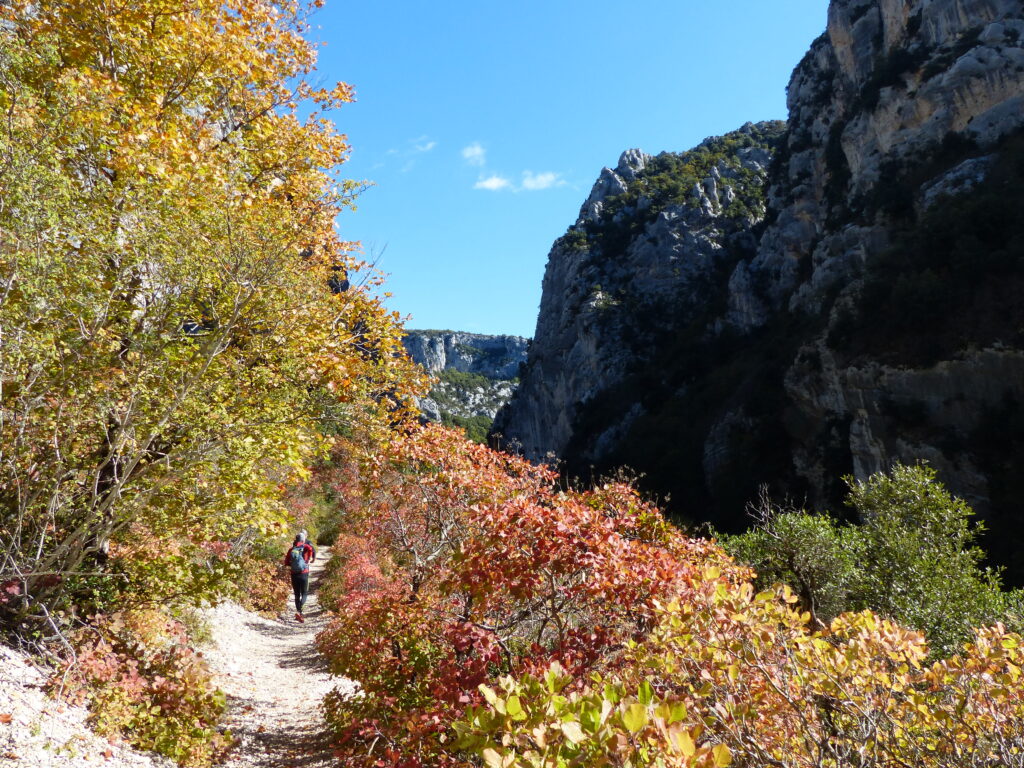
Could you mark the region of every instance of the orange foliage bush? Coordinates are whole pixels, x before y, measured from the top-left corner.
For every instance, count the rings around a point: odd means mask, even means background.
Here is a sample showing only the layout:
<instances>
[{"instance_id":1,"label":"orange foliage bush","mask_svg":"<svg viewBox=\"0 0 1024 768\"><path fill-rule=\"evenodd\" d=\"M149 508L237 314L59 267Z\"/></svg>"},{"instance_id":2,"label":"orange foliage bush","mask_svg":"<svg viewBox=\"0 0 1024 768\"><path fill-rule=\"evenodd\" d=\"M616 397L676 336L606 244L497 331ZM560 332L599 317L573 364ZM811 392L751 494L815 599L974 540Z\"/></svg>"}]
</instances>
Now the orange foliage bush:
<instances>
[{"instance_id":1,"label":"orange foliage bush","mask_svg":"<svg viewBox=\"0 0 1024 768\"><path fill-rule=\"evenodd\" d=\"M293 593L286 573L277 560L272 561L250 554L237 559L238 573L237 582L239 586L238 601L245 609L269 615L275 614L288 606L288 599Z\"/></svg>"},{"instance_id":2,"label":"orange foliage bush","mask_svg":"<svg viewBox=\"0 0 1024 768\"><path fill-rule=\"evenodd\" d=\"M343 508L346 534L339 539L323 598L338 615L317 640L335 672L357 679L363 690L353 698L329 697L325 711L341 737L338 752L343 764L404 767L485 764L490 768L554 768L558 766L777 766L791 768L1024 765L1024 695L1021 691L1022 641L999 626L981 631L961 655L929 666L923 636L867 612L842 615L822 631L814 631L788 587L755 593L749 570L736 566L713 542L685 538L625 484L611 483L590 491L559 490L553 472L468 442L457 433L433 426L404 433L378 452L353 450L330 480Z\"/></svg>"},{"instance_id":3,"label":"orange foliage bush","mask_svg":"<svg viewBox=\"0 0 1024 768\"><path fill-rule=\"evenodd\" d=\"M335 672L359 680L364 694L355 700L330 699L327 714L342 734L347 761L396 765L447 765L451 722L469 706L483 702L478 686L504 672L538 672L554 660L581 676L630 639L643 637L654 624L656 603L677 592L693 563L728 562L721 552L705 542L684 538L626 484L609 484L587 492L558 490L553 471L469 442L457 431L431 426L402 434L377 454L364 455L358 476L347 475L335 488L347 511L348 535L339 538L323 598L338 616L318 639Z\"/></svg>"},{"instance_id":4,"label":"orange foliage bush","mask_svg":"<svg viewBox=\"0 0 1024 768\"><path fill-rule=\"evenodd\" d=\"M167 755L183 766L210 766L219 761L233 743L231 736L217 727L226 706L225 695L213 686L212 677L203 659L191 648L184 628L158 611L151 610L116 614L99 620L95 626L80 632L77 638L77 659L66 663L63 674L54 678L51 684L55 692L75 702L89 704L91 725L101 734L123 736L135 746Z\"/></svg>"}]
</instances>

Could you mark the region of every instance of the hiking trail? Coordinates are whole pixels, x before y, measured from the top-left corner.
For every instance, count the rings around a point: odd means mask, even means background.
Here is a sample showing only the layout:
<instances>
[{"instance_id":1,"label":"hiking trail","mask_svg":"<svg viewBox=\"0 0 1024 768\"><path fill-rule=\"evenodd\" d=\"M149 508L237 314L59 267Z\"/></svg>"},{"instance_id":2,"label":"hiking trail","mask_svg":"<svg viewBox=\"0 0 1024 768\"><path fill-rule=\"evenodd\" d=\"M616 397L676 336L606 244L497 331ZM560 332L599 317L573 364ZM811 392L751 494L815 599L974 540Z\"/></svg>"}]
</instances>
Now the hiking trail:
<instances>
[{"instance_id":1,"label":"hiking trail","mask_svg":"<svg viewBox=\"0 0 1024 768\"><path fill-rule=\"evenodd\" d=\"M215 684L227 694L229 707L223 724L239 742L221 765L227 768L327 768L337 765L329 748L329 736L318 705L333 687L351 693L357 686L347 679L330 676L314 644L315 636L329 621L317 598L318 583L332 552L325 546L312 566L304 623L296 622L290 587L288 600L276 618L266 618L228 601L202 611L211 632L211 641L199 647L215 676ZM45 691L49 672L34 665L24 653L0 645L0 768L83 768L92 765L107 768L176 768L174 761L154 754L136 751L118 739L105 739L88 729L86 708L49 699Z\"/></svg>"},{"instance_id":2,"label":"hiking trail","mask_svg":"<svg viewBox=\"0 0 1024 768\"><path fill-rule=\"evenodd\" d=\"M228 696L229 707L224 724L239 742L223 764L224 768L320 768L335 765L328 743L326 726L319 708L324 695L336 687L348 691L354 690L355 684L344 679L330 676L324 660L317 652L314 641L316 634L326 626L328 618L318 599L319 582L325 565L331 556L330 548L320 548L310 573L310 591L304 611L305 623L299 623L294 617L294 605L290 590L287 605L277 618L269 619L247 611L234 603L223 603L204 612L210 624L212 642L202 649L215 676L215 682Z\"/></svg>"}]
</instances>

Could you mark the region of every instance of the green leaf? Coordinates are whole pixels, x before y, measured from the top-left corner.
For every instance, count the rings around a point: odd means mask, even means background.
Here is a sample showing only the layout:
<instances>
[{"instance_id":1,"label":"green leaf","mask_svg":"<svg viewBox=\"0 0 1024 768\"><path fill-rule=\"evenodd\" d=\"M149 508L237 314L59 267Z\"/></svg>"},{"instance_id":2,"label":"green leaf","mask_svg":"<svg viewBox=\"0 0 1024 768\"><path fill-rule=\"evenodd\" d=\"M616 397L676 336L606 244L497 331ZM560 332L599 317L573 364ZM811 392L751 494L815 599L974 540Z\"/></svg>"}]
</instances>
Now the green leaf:
<instances>
[{"instance_id":1,"label":"green leaf","mask_svg":"<svg viewBox=\"0 0 1024 768\"><path fill-rule=\"evenodd\" d=\"M640 703L646 707L650 705L654 700L654 692L650 682L645 680L638 688L638 698Z\"/></svg>"},{"instance_id":2,"label":"green leaf","mask_svg":"<svg viewBox=\"0 0 1024 768\"><path fill-rule=\"evenodd\" d=\"M635 733L641 730L648 722L648 713L647 708L638 702L631 703L622 714L622 722L626 729L631 733Z\"/></svg>"},{"instance_id":3,"label":"green leaf","mask_svg":"<svg viewBox=\"0 0 1024 768\"><path fill-rule=\"evenodd\" d=\"M521 702L518 696L513 695L509 697L505 703L505 707L508 715L509 715L515 720L520 721L526 719L526 715L522 707Z\"/></svg>"}]
</instances>

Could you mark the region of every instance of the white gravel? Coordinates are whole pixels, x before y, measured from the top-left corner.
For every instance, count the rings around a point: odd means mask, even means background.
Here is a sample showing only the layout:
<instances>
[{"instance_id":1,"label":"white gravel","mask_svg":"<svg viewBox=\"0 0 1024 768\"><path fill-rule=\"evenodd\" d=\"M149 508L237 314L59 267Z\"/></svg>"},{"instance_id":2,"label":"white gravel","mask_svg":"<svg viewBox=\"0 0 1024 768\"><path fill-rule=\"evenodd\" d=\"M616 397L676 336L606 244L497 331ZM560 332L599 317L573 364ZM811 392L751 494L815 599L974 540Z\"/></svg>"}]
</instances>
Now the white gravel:
<instances>
[{"instance_id":1,"label":"white gravel","mask_svg":"<svg viewBox=\"0 0 1024 768\"><path fill-rule=\"evenodd\" d=\"M285 766L319 768L334 765L320 706L323 697L335 687L350 693L356 688L350 680L330 676L314 645L314 636L327 624L327 618L317 599L316 587L330 552L325 548L320 550L311 570L311 591L304 611L306 622L295 621L292 598L277 619L268 619L246 611L234 603L224 603L205 612L212 630L214 644L206 654L220 687L229 696L229 710L226 724L240 743L225 763L226 768Z\"/></svg>"},{"instance_id":2,"label":"white gravel","mask_svg":"<svg viewBox=\"0 0 1024 768\"><path fill-rule=\"evenodd\" d=\"M314 635L328 623L314 590L330 552L321 551L311 573L313 588L305 609L306 623L296 622L291 599L277 619L267 619L228 601L204 611L212 632L212 643L202 650L216 677L216 683L228 695L229 707L225 724L239 741L224 765L228 768L257 768L287 766L307 768L326 768L334 764L320 707L324 695L335 687L351 693L356 685L350 681L330 676L313 643ZM0 767L21 766L28 768L78 768L96 764L111 768L172 768L175 763L157 755L139 753L120 743L113 743L87 730L85 708L57 703L43 691L46 676L17 651L0 646Z\"/></svg>"}]
</instances>

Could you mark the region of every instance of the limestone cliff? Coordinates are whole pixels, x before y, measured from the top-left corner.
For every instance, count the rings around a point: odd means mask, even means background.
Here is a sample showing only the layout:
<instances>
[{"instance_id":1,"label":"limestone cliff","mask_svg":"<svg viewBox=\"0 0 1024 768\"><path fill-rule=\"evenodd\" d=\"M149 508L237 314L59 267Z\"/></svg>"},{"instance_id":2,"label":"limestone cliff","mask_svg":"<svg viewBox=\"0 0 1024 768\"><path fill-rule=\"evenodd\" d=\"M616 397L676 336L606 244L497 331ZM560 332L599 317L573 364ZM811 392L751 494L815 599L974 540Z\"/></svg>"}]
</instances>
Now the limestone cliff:
<instances>
[{"instance_id":1,"label":"limestone cliff","mask_svg":"<svg viewBox=\"0 0 1024 768\"><path fill-rule=\"evenodd\" d=\"M691 152L651 157L635 149L623 153L615 170L605 167L569 232L554 244L546 267L538 324L524 374L529 387L501 413L493 428L532 459L565 454L569 443L581 432L581 407L625 381L632 370L680 328L705 316L735 264L752 255L757 242L750 229L764 216L764 192L772 149L784 132L782 122L746 126L729 136L710 139ZM599 433L590 433L580 457L598 460L612 448L640 411L627 407L619 413L605 412Z\"/></svg>"},{"instance_id":2,"label":"limestone cliff","mask_svg":"<svg viewBox=\"0 0 1024 768\"><path fill-rule=\"evenodd\" d=\"M471 437L482 439L499 409L509 400L517 385L520 366L525 362L529 340L518 336L477 334L451 331L408 330L403 343L410 357L437 379L428 396L419 402L420 409L429 420L459 425L466 428Z\"/></svg>"},{"instance_id":3,"label":"limestone cliff","mask_svg":"<svg viewBox=\"0 0 1024 768\"><path fill-rule=\"evenodd\" d=\"M1024 454L1024 228L1024 7L1020 0L832 0L826 31L796 68L788 88L789 119L784 135L761 125L701 146L716 159L696 165L687 152L652 170L653 158L631 149L614 170L604 169L577 221L550 252L536 336L518 393L494 426L533 459L554 452L577 475L627 464L645 473L649 489L672 494L677 513L732 528L743 524L743 506L761 483L817 506L836 505L844 473L862 477L898 460L928 459L952 488L975 504L997 534L989 544L1005 562L1024 515L1024 488L1012 468Z\"/></svg>"}]
</instances>

